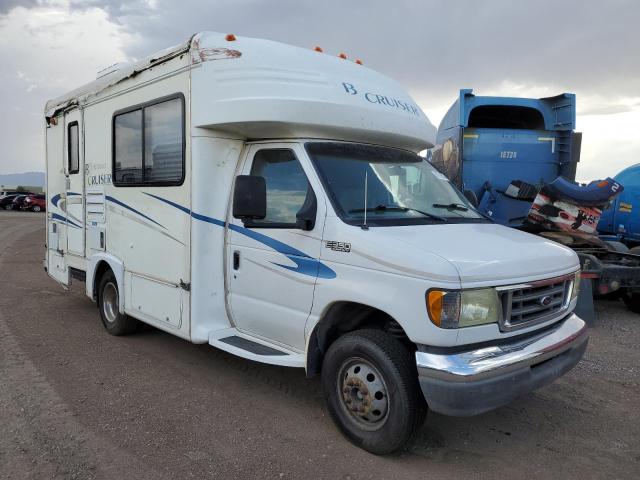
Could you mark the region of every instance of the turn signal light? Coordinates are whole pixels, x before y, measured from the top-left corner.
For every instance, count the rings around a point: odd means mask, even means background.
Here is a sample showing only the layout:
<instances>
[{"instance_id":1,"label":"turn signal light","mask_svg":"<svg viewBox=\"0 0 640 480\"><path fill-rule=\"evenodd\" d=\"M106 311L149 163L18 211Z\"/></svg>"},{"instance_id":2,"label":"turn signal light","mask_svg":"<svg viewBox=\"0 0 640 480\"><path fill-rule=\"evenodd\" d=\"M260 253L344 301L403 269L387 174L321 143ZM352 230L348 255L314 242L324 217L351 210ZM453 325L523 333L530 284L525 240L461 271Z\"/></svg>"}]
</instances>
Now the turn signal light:
<instances>
[{"instance_id":1,"label":"turn signal light","mask_svg":"<svg viewBox=\"0 0 640 480\"><path fill-rule=\"evenodd\" d=\"M356 59L355 62L356 64L363 65L363 63L360 59Z\"/></svg>"},{"instance_id":2,"label":"turn signal light","mask_svg":"<svg viewBox=\"0 0 640 480\"><path fill-rule=\"evenodd\" d=\"M339 57L346 60L347 59L347 55L345 53L341 53L340 52Z\"/></svg>"},{"instance_id":3,"label":"turn signal light","mask_svg":"<svg viewBox=\"0 0 640 480\"><path fill-rule=\"evenodd\" d=\"M233 34L228 34L225 36L225 40L228 41L235 41L236 39L235 35Z\"/></svg>"},{"instance_id":4,"label":"turn signal light","mask_svg":"<svg viewBox=\"0 0 640 480\"><path fill-rule=\"evenodd\" d=\"M319 46L315 46L314 50L317 52L318 52L322 53L323 51L323 49Z\"/></svg>"}]
</instances>

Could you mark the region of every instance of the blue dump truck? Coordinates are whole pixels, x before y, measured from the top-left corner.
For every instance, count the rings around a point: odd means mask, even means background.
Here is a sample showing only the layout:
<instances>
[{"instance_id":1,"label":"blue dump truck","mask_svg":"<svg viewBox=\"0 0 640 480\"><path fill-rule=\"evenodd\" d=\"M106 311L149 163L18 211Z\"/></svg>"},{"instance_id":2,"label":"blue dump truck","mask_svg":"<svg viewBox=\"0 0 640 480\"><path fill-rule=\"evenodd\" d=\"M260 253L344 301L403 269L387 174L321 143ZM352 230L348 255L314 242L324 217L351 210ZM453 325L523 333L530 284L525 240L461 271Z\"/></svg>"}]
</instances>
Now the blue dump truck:
<instances>
[{"instance_id":1,"label":"blue dump truck","mask_svg":"<svg viewBox=\"0 0 640 480\"><path fill-rule=\"evenodd\" d=\"M600 233L601 238L622 243L629 247L631 253L640 253L640 163L627 168L615 176L615 180L624 186L624 191L616 197L609 208L603 212L597 228Z\"/></svg>"},{"instance_id":2,"label":"blue dump truck","mask_svg":"<svg viewBox=\"0 0 640 480\"><path fill-rule=\"evenodd\" d=\"M459 188L481 213L498 223L550 238L573 249L581 257L583 288L579 306L582 315L593 317L592 292L601 295L618 292L630 309L640 314L640 256L626 247L616 230L616 236L600 238L597 229L603 210L619 201L625 190L624 178L598 180L585 185L575 183L576 169L580 159L581 133L575 131L576 111L575 95L568 93L541 99L504 97L475 96L471 89L463 89L444 117L438 129L436 146L428 151L427 157L435 167ZM462 207L451 205L453 209Z\"/></svg>"}]
</instances>

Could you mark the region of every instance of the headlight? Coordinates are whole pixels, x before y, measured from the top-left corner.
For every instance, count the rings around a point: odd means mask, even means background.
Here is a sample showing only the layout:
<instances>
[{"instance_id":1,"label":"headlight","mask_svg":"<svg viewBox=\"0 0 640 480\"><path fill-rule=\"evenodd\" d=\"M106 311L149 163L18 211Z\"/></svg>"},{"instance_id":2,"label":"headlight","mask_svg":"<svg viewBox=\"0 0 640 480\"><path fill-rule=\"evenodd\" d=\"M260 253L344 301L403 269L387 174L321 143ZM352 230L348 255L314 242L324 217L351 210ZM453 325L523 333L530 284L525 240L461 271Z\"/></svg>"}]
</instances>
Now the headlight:
<instances>
[{"instance_id":1,"label":"headlight","mask_svg":"<svg viewBox=\"0 0 640 480\"><path fill-rule=\"evenodd\" d=\"M502 317L502 306L497 291L493 288L457 291L431 290L427 293L426 303L430 320L438 327L451 329L499 322Z\"/></svg>"},{"instance_id":2,"label":"headlight","mask_svg":"<svg viewBox=\"0 0 640 480\"><path fill-rule=\"evenodd\" d=\"M575 277L571 288L570 301L571 302L577 298L579 294L580 288L581 274L581 270L579 270L575 273Z\"/></svg>"}]
</instances>

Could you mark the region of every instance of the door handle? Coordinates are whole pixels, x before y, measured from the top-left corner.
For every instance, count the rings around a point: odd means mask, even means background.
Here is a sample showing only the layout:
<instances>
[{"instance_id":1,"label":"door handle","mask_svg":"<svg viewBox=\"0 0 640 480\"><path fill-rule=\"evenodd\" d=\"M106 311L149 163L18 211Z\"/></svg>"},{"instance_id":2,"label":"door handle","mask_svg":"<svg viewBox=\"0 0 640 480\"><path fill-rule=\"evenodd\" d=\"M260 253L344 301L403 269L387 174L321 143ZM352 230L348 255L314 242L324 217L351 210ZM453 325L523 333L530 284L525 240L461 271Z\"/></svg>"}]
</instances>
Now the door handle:
<instances>
[{"instance_id":1,"label":"door handle","mask_svg":"<svg viewBox=\"0 0 640 480\"><path fill-rule=\"evenodd\" d=\"M233 252L233 268L234 270L238 270L240 266L240 252L236 250L236 251Z\"/></svg>"}]
</instances>

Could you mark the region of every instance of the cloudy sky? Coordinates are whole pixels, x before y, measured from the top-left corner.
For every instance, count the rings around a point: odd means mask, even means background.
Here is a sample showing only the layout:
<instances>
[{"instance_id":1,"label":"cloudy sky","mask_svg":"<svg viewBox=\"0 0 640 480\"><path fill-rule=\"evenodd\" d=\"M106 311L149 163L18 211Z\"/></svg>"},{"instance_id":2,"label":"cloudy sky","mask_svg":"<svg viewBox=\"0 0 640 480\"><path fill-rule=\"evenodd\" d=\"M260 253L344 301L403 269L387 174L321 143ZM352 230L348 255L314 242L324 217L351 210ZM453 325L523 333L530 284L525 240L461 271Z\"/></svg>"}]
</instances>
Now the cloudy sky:
<instances>
[{"instance_id":1,"label":"cloudy sky","mask_svg":"<svg viewBox=\"0 0 640 480\"><path fill-rule=\"evenodd\" d=\"M345 52L403 83L436 125L461 88L473 88L478 95L528 96L539 97L571 92L578 94L578 130L583 132L582 160L577 175L582 181L614 174L624 167L640 161L640 2L633 0L586 1L536 0L521 1L501 0L193 0L170 1L166 0L0 0L0 100L5 108L0 133L0 174L44 169L43 106L46 100L94 79L97 71L114 63L138 58L187 39L193 32L208 30L272 39L304 47L322 46L327 53Z\"/></svg>"}]
</instances>

